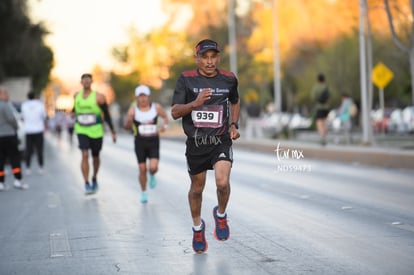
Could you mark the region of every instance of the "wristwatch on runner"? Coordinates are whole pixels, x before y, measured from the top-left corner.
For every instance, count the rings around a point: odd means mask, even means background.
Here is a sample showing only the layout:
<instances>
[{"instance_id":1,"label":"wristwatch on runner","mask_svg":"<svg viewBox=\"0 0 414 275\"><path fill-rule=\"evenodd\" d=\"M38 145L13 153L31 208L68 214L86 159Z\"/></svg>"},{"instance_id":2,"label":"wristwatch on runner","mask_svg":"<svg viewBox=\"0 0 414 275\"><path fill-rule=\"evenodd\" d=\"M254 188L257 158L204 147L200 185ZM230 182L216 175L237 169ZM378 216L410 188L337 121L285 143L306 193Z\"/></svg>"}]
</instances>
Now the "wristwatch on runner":
<instances>
[{"instance_id":1,"label":"wristwatch on runner","mask_svg":"<svg viewBox=\"0 0 414 275\"><path fill-rule=\"evenodd\" d=\"M233 122L229 125L232 126L230 125L234 125L236 129L239 129L239 126L237 122Z\"/></svg>"}]
</instances>

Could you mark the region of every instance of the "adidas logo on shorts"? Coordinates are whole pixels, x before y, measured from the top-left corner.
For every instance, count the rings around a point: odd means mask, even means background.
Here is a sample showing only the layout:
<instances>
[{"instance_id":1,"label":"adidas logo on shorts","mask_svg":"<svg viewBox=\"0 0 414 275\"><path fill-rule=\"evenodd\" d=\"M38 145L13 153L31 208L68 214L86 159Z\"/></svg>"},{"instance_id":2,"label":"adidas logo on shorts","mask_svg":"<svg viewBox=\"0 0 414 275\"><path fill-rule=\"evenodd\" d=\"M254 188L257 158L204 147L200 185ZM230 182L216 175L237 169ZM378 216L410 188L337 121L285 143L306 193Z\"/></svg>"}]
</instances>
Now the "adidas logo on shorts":
<instances>
[{"instance_id":1,"label":"adidas logo on shorts","mask_svg":"<svg viewBox=\"0 0 414 275\"><path fill-rule=\"evenodd\" d=\"M221 153L219 156L219 158L227 158L226 154L225 153Z\"/></svg>"}]
</instances>

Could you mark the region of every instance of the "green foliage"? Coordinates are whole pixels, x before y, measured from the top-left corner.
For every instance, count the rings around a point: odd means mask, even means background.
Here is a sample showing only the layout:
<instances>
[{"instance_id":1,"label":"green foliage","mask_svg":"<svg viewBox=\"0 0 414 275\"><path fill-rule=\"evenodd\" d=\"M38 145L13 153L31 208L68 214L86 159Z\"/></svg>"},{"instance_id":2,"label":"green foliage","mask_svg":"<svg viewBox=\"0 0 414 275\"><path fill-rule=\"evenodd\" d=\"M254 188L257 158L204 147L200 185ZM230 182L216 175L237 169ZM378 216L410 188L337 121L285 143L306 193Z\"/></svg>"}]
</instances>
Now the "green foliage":
<instances>
[{"instance_id":1,"label":"green foliage","mask_svg":"<svg viewBox=\"0 0 414 275\"><path fill-rule=\"evenodd\" d=\"M126 112L131 104L134 100L134 91L139 82L139 75L136 71L127 75L122 75L122 76L111 73L110 84L116 93L117 102L120 104L122 112Z\"/></svg>"},{"instance_id":2,"label":"green foliage","mask_svg":"<svg viewBox=\"0 0 414 275\"><path fill-rule=\"evenodd\" d=\"M375 44L373 56L374 56L373 65L374 66L379 62L384 63L392 72L393 70L394 77L390 83L384 89L384 99L386 107L404 107L411 104L412 91L411 90L411 80L409 58L407 54L399 49L391 39L378 36L376 36L373 43ZM375 87L374 92L374 106L378 107L379 103L379 95L378 88Z\"/></svg>"},{"instance_id":3,"label":"green foliage","mask_svg":"<svg viewBox=\"0 0 414 275\"><path fill-rule=\"evenodd\" d=\"M193 57L189 57L189 58L182 60L182 62L175 63L170 69L170 76L169 78L165 80L164 85L165 87L174 88L176 82L182 71L190 70L195 68L194 63Z\"/></svg>"},{"instance_id":4,"label":"green foliage","mask_svg":"<svg viewBox=\"0 0 414 275\"><path fill-rule=\"evenodd\" d=\"M27 0L2 0L0 4L0 73L0 81L7 77L24 76L28 76L32 78L33 89L37 94L45 87L49 80L49 76L53 65L53 53L51 49L44 44L43 40L48 31L40 24L32 24L27 16L26 5Z\"/></svg>"},{"instance_id":5,"label":"green foliage","mask_svg":"<svg viewBox=\"0 0 414 275\"><path fill-rule=\"evenodd\" d=\"M37 51L37 55L33 56L32 69L31 68L33 90L39 92L45 88L49 82L50 78L50 73L54 65L53 60L53 51L48 47L42 44Z\"/></svg>"},{"instance_id":6,"label":"green foliage","mask_svg":"<svg viewBox=\"0 0 414 275\"><path fill-rule=\"evenodd\" d=\"M330 46L298 53L284 64L284 77L282 81L285 90L286 86L293 86L294 98L291 108L296 108L308 110L312 110L313 106L310 96L310 92L316 80L316 75L321 72L325 74L330 88L332 97L329 102L333 108L339 107L341 94L346 93L352 96L356 102L360 102L360 94L361 88L360 77L359 44L357 32L350 36L343 36ZM397 49L389 38L379 37L373 36L373 67L379 62L382 62L394 72L394 78L389 85L385 89L385 101L387 106L392 107L404 106L410 103L410 85L409 62L406 55ZM378 106L378 89L374 88L374 105ZM287 98L286 93L282 97Z\"/></svg>"},{"instance_id":7,"label":"green foliage","mask_svg":"<svg viewBox=\"0 0 414 275\"><path fill-rule=\"evenodd\" d=\"M306 115L311 115L314 106L310 96L312 88L316 81L316 75L321 72L325 74L331 91L330 105L334 108L339 106L341 94L346 93L352 96L356 102L360 102L360 64L358 31L349 27L350 32L336 32L322 24L314 35L295 37L296 42L289 43L289 50L281 57L282 97L282 111L298 111ZM220 24L204 24L197 33L172 41L164 41L160 43L155 38L159 40L165 40L162 35L148 36L145 42L132 39L130 44L124 48L119 48L112 53L119 61L133 66L138 73L146 72L151 67L139 66L151 51L147 45L155 46L159 44L175 45L175 52L169 47L169 53L173 52L171 62L166 65L169 69L169 77L163 81L160 93L164 97L163 92L172 90L181 72L195 67L194 61L191 55L194 45L198 40L209 37L218 41L222 49L222 59L220 67L229 71L229 46L227 21L223 20ZM261 52L253 52L257 50L264 52L263 47L251 49L248 43L258 23L254 22L253 9L244 14L236 17L238 78L241 98L250 90L256 91L259 97L259 102L263 107L273 100L273 61L263 58L258 58ZM374 35L372 39L373 49L373 65L380 61L386 64L395 74L394 78L385 90L386 106L402 106L410 103L411 93L409 62L407 57L404 53L397 49L389 37L382 37ZM135 59L128 55L128 47L137 48L144 43L142 52L147 54L141 54ZM374 88L374 106L378 104L378 90ZM352 26L351 22L347 19L343 19L342 24ZM129 79L130 75L117 77ZM162 28L151 33L162 32ZM271 52L272 48L266 48L267 52ZM118 98L118 88L114 86ZM264 39L257 39L258 44ZM329 33L331 38L325 40Z\"/></svg>"}]
</instances>

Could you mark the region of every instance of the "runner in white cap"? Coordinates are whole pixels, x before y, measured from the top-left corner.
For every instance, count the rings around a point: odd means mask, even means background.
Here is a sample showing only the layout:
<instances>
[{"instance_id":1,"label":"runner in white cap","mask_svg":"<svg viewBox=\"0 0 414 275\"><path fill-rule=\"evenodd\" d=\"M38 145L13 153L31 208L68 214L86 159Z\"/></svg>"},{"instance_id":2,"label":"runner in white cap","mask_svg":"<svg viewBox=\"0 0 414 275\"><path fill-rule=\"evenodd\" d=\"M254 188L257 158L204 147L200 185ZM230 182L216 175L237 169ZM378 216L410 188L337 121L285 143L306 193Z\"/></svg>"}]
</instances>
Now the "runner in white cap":
<instances>
[{"instance_id":1,"label":"runner in white cap","mask_svg":"<svg viewBox=\"0 0 414 275\"><path fill-rule=\"evenodd\" d=\"M139 175L138 177L141 188L141 202L145 204L148 200L147 185L148 178L146 173L149 171L149 187L154 189L157 183L156 180L155 175L158 170L159 154L160 141L159 132L166 130L168 123L168 118L165 111L160 104L150 101L150 90L148 86L140 85L135 90L136 103L129 109L125 126L126 129L132 129L135 137L134 142L135 151L138 163L139 171ZM159 115L162 119L162 123L158 124L158 119ZM149 159L149 170L147 167L147 159Z\"/></svg>"}]
</instances>

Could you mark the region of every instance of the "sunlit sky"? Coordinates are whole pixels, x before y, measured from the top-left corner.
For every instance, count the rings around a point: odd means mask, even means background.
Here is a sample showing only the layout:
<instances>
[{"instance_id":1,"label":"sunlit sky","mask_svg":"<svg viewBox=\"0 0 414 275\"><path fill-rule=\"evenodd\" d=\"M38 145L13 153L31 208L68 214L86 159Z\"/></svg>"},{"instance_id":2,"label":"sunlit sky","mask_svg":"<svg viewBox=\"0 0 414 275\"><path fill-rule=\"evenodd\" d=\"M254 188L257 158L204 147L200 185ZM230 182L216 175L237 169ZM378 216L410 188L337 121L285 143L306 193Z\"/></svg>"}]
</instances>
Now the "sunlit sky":
<instances>
[{"instance_id":1,"label":"sunlit sky","mask_svg":"<svg viewBox=\"0 0 414 275\"><path fill-rule=\"evenodd\" d=\"M161 0L29 0L32 20L36 23L40 21L44 22L51 34L47 36L46 42L53 49L55 57L55 67L52 73L67 82L78 81L82 73L91 71L95 64L99 64L105 69L110 69L112 63L111 52L111 47L128 42L127 29L132 26L142 33L147 32L154 28L162 25L166 20L161 8Z\"/></svg>"}]
</instances>

